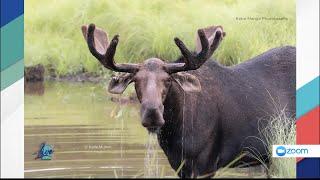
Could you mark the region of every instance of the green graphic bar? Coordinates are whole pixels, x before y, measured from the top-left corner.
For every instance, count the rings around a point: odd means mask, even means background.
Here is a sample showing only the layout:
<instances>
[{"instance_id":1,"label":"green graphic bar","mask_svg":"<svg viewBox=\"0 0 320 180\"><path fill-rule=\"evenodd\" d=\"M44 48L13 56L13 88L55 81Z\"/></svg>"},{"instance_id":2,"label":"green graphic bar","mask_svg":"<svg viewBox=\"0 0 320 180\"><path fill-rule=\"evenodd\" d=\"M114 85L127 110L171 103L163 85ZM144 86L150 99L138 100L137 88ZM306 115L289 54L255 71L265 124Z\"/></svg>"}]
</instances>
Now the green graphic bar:
<instances>
[{"instance_id":1,"label":"green graphic bar","mask_svg":"<svg viewBox=\"0 0 320 180\"><path fill-rule=\"evenodd\" d=\"M21 15L8 24L1 28L1 71L2 71L14 64L18 61L24 58L24 15Z\"/></svg>"},{"instance_id":2,"label":"green graphic bar","mask_svg":"<svg viewBox=\"0 0 320 180\"><path fill-rule=\"evenodd\" d=\"M15 64L6 69L2 71L1 72L1 91L14 83L20 79L23 78L24 74L24 60L22 59Z\"/></svg>"}]
</instances>

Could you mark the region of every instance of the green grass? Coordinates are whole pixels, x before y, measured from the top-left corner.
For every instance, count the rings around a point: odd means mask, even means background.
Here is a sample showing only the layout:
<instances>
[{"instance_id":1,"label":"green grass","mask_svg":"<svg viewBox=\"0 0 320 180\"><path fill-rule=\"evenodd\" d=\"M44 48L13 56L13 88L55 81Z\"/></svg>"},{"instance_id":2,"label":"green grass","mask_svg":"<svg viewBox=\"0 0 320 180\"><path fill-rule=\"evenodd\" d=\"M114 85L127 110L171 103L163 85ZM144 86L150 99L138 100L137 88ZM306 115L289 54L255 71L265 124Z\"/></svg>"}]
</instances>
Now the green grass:
<instances>
[{"instance_id":1,"label":"green grass","mask_svg":"<svg viewBox=\"0 0 320 180\"><path fill-rule=\"evenodd\" d=\"M122 0L113 1L87 0L65 0L28 0L25 4L25 62L27 66L41 63L48 67L55 69L58 75L73 74L84 71L99 74L109 73L94 58L89 52L80 30L80 25L94 23L108 32L111 37L116 34L120 34L120 43L115 58L119 62L141 62L145 59L152 57L158 57L168 60L174 60L179 56L179 52L173 41L174 36L180 37L191 50L195 47L195 33L198 28L214 25L222 25L228 34L214 56L222 63L228 65L239 63L257 55L271 48L283 45L295 45L295 0L279 0L275 1L263 0L227 0L221 1L197 0L179 1L160 0L146 1L138 0L134 1ZM238 21L236 17L285 17L289 19L280 21L268 20L257 21L253 20Z\"/></svg>"}]
</instances>

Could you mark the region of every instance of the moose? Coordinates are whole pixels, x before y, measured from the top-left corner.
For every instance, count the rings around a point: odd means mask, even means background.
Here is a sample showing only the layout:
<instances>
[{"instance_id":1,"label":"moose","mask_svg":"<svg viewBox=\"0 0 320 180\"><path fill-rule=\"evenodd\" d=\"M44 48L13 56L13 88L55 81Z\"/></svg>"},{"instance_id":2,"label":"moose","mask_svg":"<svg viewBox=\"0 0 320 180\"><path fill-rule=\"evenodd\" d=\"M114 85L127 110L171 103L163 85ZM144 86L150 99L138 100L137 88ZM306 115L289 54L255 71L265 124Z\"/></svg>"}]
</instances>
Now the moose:
<instances>
[{"instance_id":1,"label":"moose","mask_svg":"<svg viewBox=\"0 0 320 180\"><path fill-rule=\"evenodd\" d=\"M107 33L93 24L82 26L82 32L92 55L106 68L115 72L121 72L117 75L112 77L108 89L109 93L121 94L130 83L134 83L136 94L141 104L140 112L142 125L151 133L157 134L159 144L167 157L172 168L177 171L180 177L199 177L209 174L213 176L218 169L227 165L246 149L250 149L263 157L268 161L268 151L263 142L260 141L264 139L258 128L266 126L268 117L276 113L278 108L283 108L288 116L294 117L295 113L295 64L296 48L291 46L285 46L274 48L256 57L234 66L225 66L210 58L226 35L222 26L211 26L197 30L196 51L190 51L178 37L174 40L182 55L176 60L172 62L157 58L150 58L139 64L126 63L117 64L114 58L120 35L115 35L109 43ZM247 163L254 162L254 158L245 155L241 160Z\"/></svg>"}]
</instances>

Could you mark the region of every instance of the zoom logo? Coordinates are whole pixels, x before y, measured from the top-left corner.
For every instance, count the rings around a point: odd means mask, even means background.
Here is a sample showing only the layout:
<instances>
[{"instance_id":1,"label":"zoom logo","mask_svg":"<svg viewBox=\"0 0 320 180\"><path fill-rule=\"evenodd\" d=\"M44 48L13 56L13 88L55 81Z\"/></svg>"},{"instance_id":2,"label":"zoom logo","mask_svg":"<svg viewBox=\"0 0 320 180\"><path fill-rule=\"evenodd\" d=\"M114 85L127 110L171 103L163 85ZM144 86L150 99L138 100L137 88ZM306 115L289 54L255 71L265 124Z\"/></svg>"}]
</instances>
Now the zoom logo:
<instances>
[{"instance_id":1,"label":"zoom logo","mask_svg":"<svg viewBox=\"0 0 320 180\"><path fill-rule=\"evenodd\" d=\"M282 155L283 157L286 153L286 148L283 146L278 146L276 150L276 154L281 157Z\"/></svg>"},{"instance_id":2,"label":"zoom logo","mask_svg":"<svg viewBox=\"0 0 320 180\"><path fill-rule=\"evenodd\" d=\"M320 145L273 145L273 157L320 157Z\"/></svg>"}]
</instances>

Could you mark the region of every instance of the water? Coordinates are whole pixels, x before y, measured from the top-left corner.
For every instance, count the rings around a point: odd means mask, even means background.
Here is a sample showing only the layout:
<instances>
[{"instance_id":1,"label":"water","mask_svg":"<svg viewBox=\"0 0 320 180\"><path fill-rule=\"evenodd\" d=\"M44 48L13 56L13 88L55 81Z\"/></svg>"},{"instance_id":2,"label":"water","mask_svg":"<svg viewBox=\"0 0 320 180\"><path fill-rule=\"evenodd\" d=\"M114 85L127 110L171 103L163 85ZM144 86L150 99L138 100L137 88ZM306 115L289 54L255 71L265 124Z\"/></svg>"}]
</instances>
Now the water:
<instances>
[{"instance_id":1,"label":"water","mask_svg":"<svg viewBox=\"0 0 320 180\"><path fill-rule=\"evenodd\" d=\"M139 105L136 103L123 103L110 101L111 97L115 98L119 97L107 93L104 84L59 82L47 82L45 83L39 83L25 84L25 176L27 178L50 178L54 177L63 178L101 178L106 177L115 178L154 177L176 177L174 172L170 166L167 159L158 144L156 135L147 133L140 123L139 110ZM265 177L265 174L258 170L250 168L223 170L222 173L217 173L218 177L226 178L227 177ZM41 143L46 142L54 147L54 152L52 160L35 160L36 155L33 154L38 151Z\"/></svg>"},{"instance_id":2,"label":"water","mask_svg":"<svg viewBox=\"0 0 320 180\"><path fill-rule=\"evenodd\" d=\"M107 93L104 84L59 82L46 82L44 83L30 83L25 85L25 177L78 177L82 178L117 177L164 177L173 176L174 172L171 168L163 152L159 146L155 135L149 135L140 123L139 110L139 105L135 103L116 103L111 101L110 98L119 96L113 96ZM52 160L35 160L34 153L39 150L39 146L42 142L46 142L54 147L54 152Z\"/></svg>"}]
</instances>

